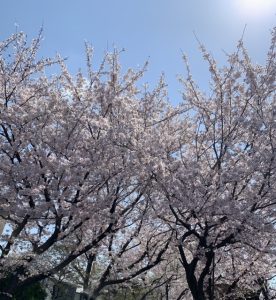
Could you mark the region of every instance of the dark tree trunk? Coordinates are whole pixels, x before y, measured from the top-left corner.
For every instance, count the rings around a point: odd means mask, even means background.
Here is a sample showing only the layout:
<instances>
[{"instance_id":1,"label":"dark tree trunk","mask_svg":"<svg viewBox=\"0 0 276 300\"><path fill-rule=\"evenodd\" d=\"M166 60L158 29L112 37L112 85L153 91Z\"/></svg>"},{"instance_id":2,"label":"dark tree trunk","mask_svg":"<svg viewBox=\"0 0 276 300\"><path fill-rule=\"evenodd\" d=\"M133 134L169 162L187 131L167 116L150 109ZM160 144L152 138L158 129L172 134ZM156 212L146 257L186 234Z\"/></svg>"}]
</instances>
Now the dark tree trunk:
<instances>
[{"instance_id":1,"label":"dark tree trunk","mask_svg":"<svg viewBox=\"0 0 276 300\"><path fill-rule=\"evenodd\" d=\"M95 258L95 255L89 255L87 258L87 264L86 268L84 281L83 286L83 290L86 291L88 289L90 276L91 275L92 265Z\"/></svg>"},{"instance_id":2,"label":"dark tree trunk","mask_svg":"<svg viewBox=\"0 0 276 300\"><path fill-rule=\"evenodd\" d=\"M189 288L194 300L205 300L205 297L203 289L199 287L198 283L194 274L190 274L185 270L186 271L186 275Z\"/></svg>"},{"instance_id":3,"label":"dark tree trunk","mask_svg":"<svg viewBox=\"0 0 276 300\"><path fill-rule=\"evenodd\" d=\"M166 284L166 300L169 300L169 286L170 285Z\"/></svg>"},{"instance_id":4,"label":"dark tree trunk","mask_svg":"<svg viewBox=\"0 0 276 300\"><path fill-rule=\"evenodd\" d=\"M214 259L214 253L211 251L205 253L206 257L206 264L201 274L197 280L195 273L197 268L195 268L197 260L192 261L190 264L186 263L183 264L185 271L188 285L194 300L212 300L214 299L214 295L213 282L212 274L210 274L210 268L212 263ZM209 275L209 279L206 283L206 280Z\"/></svg>"}]
</instances>

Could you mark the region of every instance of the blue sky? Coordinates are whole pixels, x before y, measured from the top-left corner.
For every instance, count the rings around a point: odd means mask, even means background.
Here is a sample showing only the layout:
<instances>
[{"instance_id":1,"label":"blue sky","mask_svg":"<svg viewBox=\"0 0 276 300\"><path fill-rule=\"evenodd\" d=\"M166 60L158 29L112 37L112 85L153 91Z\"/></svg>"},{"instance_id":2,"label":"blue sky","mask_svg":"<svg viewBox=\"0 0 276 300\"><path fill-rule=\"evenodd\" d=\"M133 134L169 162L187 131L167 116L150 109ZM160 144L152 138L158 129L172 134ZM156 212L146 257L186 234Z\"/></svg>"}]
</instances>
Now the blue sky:
<instances>
[{"instance_id":1,"label":"blue sky","mask_svg":"<svg viewBox=\"0 0 276 300\"><path fill-rule=\"evenodd\" d=\"M113 46L126 49L121 58L123 68L142 66L145 61L149 60L149 70L144 79L153 87L156 83L160 74L164 71L169 87L169 94L172 102L177 103L181 97L178 91L182 89L176 78L177 74L184 74L185 70L181 58L181 51L187 53L193 73L201 86L206 90L208 85L208 68L201 58L193 31L218 60L222 64L225 58L223 51L232 52L241 36L246 23L247 25L244 39L251 55L256 62L263 63L269 42L271 30L276 24L276 0L110 0L49 0L45 1L33 0L9 0L1 2L0 35L1 40L15 32L15 24L31 38L36 36L42 24L44 29L44 40L41 51L42 56L53 56L57 51L64 57L68 57L68 64L71 71L75 72L85 64L84 55L84 40L88 41L94 46L97 65L106 50L112 50Z\"/></svg>"}]
</instances>

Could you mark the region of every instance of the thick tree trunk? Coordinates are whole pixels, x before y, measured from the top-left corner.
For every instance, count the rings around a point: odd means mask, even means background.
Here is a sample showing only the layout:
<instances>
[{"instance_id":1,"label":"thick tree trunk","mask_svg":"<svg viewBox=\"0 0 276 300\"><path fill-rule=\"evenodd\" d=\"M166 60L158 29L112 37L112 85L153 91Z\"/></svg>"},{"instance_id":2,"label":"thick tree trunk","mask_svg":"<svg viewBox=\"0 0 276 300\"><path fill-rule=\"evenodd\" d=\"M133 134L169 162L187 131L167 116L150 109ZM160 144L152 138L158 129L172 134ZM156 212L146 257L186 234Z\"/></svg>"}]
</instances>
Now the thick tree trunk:
<instances>
[{"instance_id":1,"label":"thick tree trunk","mask_svg":"<svg viewBox=\"0 0 276 300\"><path fill-rule=\"evenodd\" d=\"M190 275L188 279L188 275L186 272L187 280L187 281L189 288L194 300L205 300L205 297L203 289L200 288L194 275Z\"/></svg>"},{"instance_id":2,"label":"thick tree trunk","mask_svg":"<svg viewBox=\"0 0 276 300\"><path fill-rule=\"evenodd\" d=\"M203 291L195 290L191 291L191 292L194 300L206 300L205 296Z\"/></svg>"},{"instance_id":3,"label":"thick tree trunk","mask_svg":"<svg viewBox=\"0 0 276 300\"><path fill-rule=\"evenodd\" d=\"M85 276L83 286L84 291L86 291L88 289L90 277L91 275L92 266L95 256L96 255L89 255L88 258L85 274Z\"/></svg>"},{"instance_id":4,"label":"thick tree trunk","mask_svg":"<svg viewBox=\"0 0 276 300\"><path fill-rule=\"evenodd\" d=\"M189 288L194 300L204 300L206 299L204 294L203 287L200 287L194 274L189 267L186 269L185 269L187 281Z\"/></svg>"}]
</instances>

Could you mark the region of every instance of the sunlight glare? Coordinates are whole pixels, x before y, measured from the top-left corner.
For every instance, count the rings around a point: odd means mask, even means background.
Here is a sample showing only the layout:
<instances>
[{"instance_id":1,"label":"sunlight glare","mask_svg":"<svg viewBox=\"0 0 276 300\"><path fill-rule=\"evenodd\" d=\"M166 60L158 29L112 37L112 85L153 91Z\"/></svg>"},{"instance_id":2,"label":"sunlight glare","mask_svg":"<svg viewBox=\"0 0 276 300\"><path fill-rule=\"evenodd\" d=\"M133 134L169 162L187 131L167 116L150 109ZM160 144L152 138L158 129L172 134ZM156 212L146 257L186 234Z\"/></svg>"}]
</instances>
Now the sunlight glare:
<instances>
[{"instance_id":1,"label":"sunlight glare","mask_svg":"<svg viewBox=\"0 0 276 300\"><path fill-rule=\"evenodd\" d=\"M275 15L276 11L276 0L236 0L236 5L239 12L242 15L250 17L263 17L271 13Z\"/></svg>"}]
</instances>

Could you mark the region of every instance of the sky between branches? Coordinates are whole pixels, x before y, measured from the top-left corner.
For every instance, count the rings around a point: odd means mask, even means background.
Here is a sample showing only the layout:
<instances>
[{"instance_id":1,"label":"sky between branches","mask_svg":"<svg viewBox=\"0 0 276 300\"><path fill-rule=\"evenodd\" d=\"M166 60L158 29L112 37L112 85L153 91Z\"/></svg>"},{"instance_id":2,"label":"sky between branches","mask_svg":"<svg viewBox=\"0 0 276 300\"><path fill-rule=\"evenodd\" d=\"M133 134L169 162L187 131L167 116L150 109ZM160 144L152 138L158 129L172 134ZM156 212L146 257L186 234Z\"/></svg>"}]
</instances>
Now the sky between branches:
<instances>
[{"instance_id":1,"label":"sky between branches","mask_svg":"<svg viewBox=\"0 0 276 300\"><path fill-rule=\"evenodd\" d=\"M109 0L49 0L45 1L31 0L10 0L0 2L1 17L0 22L0 40L4 39L17 30L24 31L30 39L36 36L42 25L44 29L44 41L40 53L44 56L54 56L56 52L68 58L67 64L72 73L85 66L84 45L85 40L91 43L95 50L95 65L99 64L105 51L112 51L114 47L127 50L121 57L123 68L142 66L145 61L149 60L149 70L144 78L153 87L158 80L158 76L163 72L169 85L169 95L172 102L177 103L181 98L179 91L181 87L176 78L177 74L184 74L184 65L181 60L182 51L188 55L193 74L203 89L208 89L208 68L201 58L195 36L210 50L220 63L225 63L225 50L228 54L233 51L246 26L244 40L251 56L257 62L263 63L270 38L270 29L276 25L276 0Z\"/></svg>"}]
</instances>

